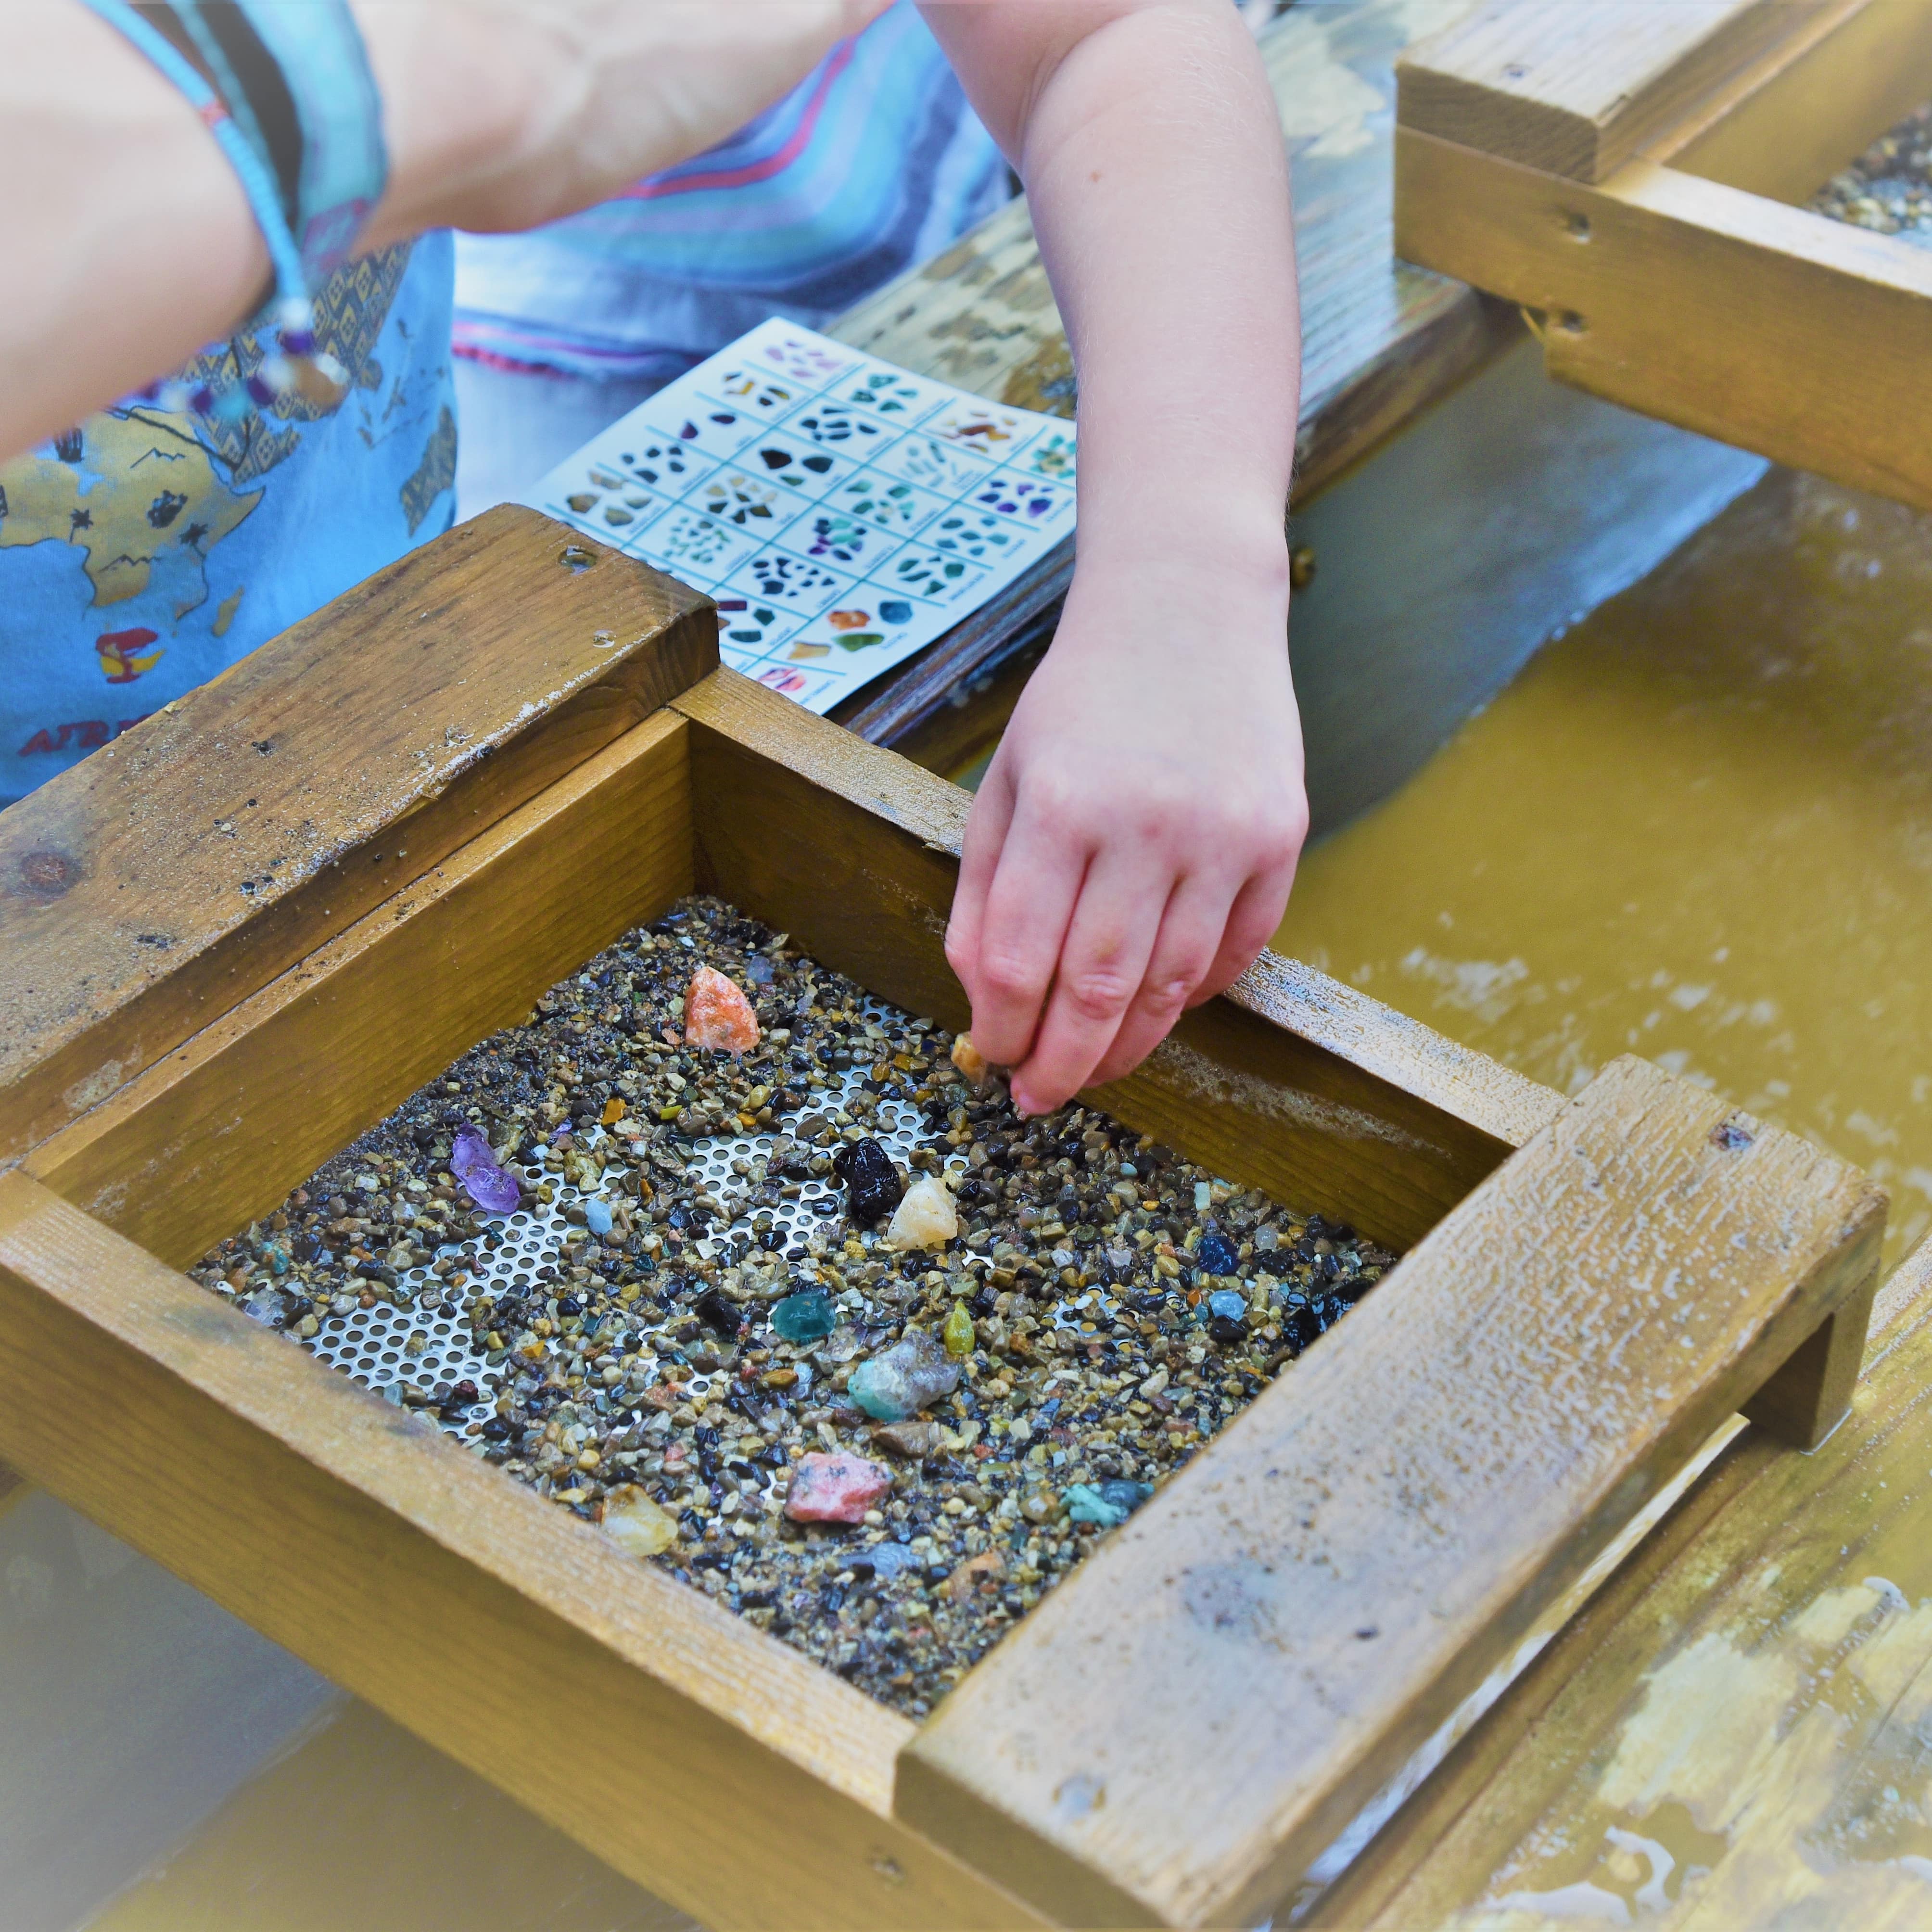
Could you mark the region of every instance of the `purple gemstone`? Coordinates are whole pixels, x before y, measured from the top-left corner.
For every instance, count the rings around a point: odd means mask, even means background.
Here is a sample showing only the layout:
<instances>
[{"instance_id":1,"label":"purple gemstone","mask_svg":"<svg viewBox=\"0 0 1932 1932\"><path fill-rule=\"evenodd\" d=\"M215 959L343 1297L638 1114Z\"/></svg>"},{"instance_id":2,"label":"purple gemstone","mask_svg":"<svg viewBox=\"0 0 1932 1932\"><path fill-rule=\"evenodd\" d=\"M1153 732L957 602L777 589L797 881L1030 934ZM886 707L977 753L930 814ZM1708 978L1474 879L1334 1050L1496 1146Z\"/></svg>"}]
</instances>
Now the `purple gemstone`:
<instances>
[{"instance_id":1,"label":"purple gemstone","mask_svg":"<svg viewBox=\"0 0 1932 1932\"><path fill-rule=\"evenodd\" d=\"M315 346L315 339L312 329L290 329L282 332L280 338L284 351L292 356L305 357L312 354Z\"/></svg>"},{"instance_id":2,"label":"purple gemstone","mask_svg":"<svg viewBox=\"0 0 1932 1932\"><path fill-rule=\"evenodd\" d=\"M190 407L197 412L206 415L212 412L215 400L214 393L211 387L205 384L197 387L192 393L190 400Z\"/></svg>"},{"instance_id":3,"label":"purple gemstone","mask_svg":"<svg viewBox=\"0 0 1932 1932\"><path fill-rule=\"evenodd\" d=\"M451 1169L478 1205L489 1212L508 1214L520 1206L520 1192L516 1179L498 1162L485 1136L473 1126L465 1126L458 1131L452 1148Z\"/></svg>"},{"instance_id":4,"label":"purple gemstone","mask_svg":"<svg viewBox=\"0 0 1932 1932\"><path fill-rule=\"evenodd\" d=\"M251 374L245 379L245 387L249 397L260 407L266 407L276 400L278 392L258 375Z\"/></svg>"}]
</instances>

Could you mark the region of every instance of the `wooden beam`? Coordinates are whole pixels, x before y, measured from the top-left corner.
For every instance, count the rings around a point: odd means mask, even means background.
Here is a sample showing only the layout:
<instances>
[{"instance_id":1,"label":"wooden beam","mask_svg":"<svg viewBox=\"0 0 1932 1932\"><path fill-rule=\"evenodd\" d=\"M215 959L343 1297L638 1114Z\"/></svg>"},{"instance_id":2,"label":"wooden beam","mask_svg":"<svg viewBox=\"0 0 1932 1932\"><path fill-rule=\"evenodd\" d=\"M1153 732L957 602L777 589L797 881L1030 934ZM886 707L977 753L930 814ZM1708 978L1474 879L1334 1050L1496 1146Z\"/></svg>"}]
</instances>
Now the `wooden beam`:
<instances>
[{"instance_id":1,"label":"wooden beam","mask_svg":"<svg viewBox=\"0 0 1932 1932\"><path fill-rule=\"evenodd\" d=\"M0 814L0 1160L65 1125L175 1046L704 675L718 662L711 605L697 593L521 507L502 506L412 552Z\"/></svg>"},{"instance_id":2,"label":"wooden beam","mask_svg":"<svg viewBox=\"0 0 1932 1932\"><path fill-rule=\"evenodd\" d=\"M1304 967L1266 955L1228 994L1184 1016L1172 1040L1128 1079L1092 1091L1093 1102L1216 1172L1331 1214L1400 1249L1417 1240L1562 1106L1558 1096ZM693 815L704 876L715 890L790 932L808 950L890 1000L958 1028L969 1017L942 950L968 797L888 752L866 746L728 670L677 700L692 724Z\"/></svg>"},{"instance_id":3,"label":"wooden beam","mask_svg":"<svg viewBox=\"0 0 1932 1932\"><path fill-rule=\"evenodd\" d=\"M1037 1923L1036 1915L886 1815L892 1754L912 1732L908 1721L464 1452L431 1424L398 1410L241 1315L16 1170L0 1179L0 1450L7 1462L520 1801L628 1876L715 1928L1008 1927ZM98 1402L48 1392L100 1391L112 1407L110 1426Z\"/></svg>"},{"instance_id":4,"label":"wooden beam","mask_svg":"<svg viewBox=\"0 0 1932 1932\"><path fill-rule=\"evenodd\" d=\"M1922 1688L1932 1677L1932 1545L1922 1532L1925 1478L1932 1448L1932 1242L1923 1243L1885 1281L1851 1420L1815 1456L1792 1458L1756 1431L1736 1442L1599 1595L1499 1700L1455 1755L1421 1786L1303 1922L1354 1932L1402 1932L1498 1912L1499 1900L1586 1880L1613 1897L1606 1820L1642 1835L1670 1832L1674 1856L1709 1867L1652 1922L1660 1926L1766 1924L1781 1917L1822 1925L1913 1924L1922 1914L1924 1880L1894 1858L1868 1856L1892 1812L1886 1789L1909 1790L1918 1754ZM1701 1835L1692 1848L1671 1828L1682 1818ZM1567 1846L1561 1874L1551 1873L1549 1850Z\"/></svg>"},{"instance_id":5,"label":"wooden beam","mask_svg":"<svg viewBox=\"0 0 1932 1932\"><path fill-rule=\"evenodd\" d=\"M1669 5L1630 5L1627 0L1493 0L1410 50L1396 65L1400 124L1488 154L1582 183L1600 183L1740 71L1804 26L1823 0L1675 0Z\"/></svg>"},{"instance_id":6,"label":"wooden beam","mask_svg":"<svg viewBox=\"0 0 1932 1932\"><path fill-rule=\"evenodd\" d=\"M1932 257L1904 242L1648 162L1631 162L1606 188L1588 188L1403 128L1397 131L1397 246L1406 254L1462 274L1546 315L1545 362L1551 375L1614 401L1879 494L1932 508L1932 445L1920 375L1932 292Z\"/></svg>"},{"instance_id":7,"label":"wooden beam","mask_svg":"<svg viewBox=\"0 0 1932 1932\"><path fill-rule=\"evenodd\" d=\"M1084 1925L1246 1924L1275 1906L1316 1855L1689 1454L1831 1315L1868 1291L1876 1264L1885 1197L1854 1169L1639 1060L1618 1060L1447 1219L1343 1325L1267 1392L962 1684L901 1755L897 1810L1058 1918Z\"/></svg>"},{"instance_id":8,"label":"wooden beam","mask_svg":"<svg viewBox=\"0 0 1932 1932\"><path fill-rule=\"evenodd\" d=\"M629 927L653 917L692 886L692 869L686 727L674 714L660 713L592 758L211 1025L28 1157L28 1170L68 1198L173 1266L188 1267L223 1237L276 1207L320 1166L490 1032L523 1018L541 993Z\"/></svg>"},{"instance_id":9,"label":"wooden beam","mask_svg":"<svg viewBox=\"0 0 1932 1932\"><path fill-rule=\"evenodd\" d=\"M1642 158L1768 198L1802 206L1879 136L1932 95L1932 4L1927 0L1833 0L1701 108L1646 148Z\"/></svg>"}]
</instances>

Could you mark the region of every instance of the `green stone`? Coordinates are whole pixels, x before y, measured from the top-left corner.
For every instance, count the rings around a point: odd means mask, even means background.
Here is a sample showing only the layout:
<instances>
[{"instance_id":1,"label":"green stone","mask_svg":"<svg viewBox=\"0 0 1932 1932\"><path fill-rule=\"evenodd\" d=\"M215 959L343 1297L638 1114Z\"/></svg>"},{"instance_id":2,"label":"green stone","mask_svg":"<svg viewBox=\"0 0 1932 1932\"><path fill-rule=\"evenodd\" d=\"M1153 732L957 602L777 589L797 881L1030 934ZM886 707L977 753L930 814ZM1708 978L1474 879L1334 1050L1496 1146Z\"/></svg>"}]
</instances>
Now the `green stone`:
<instances>
[{"instance_id":1,"label":"green stone","mask_svg":"<svg viewBox=\"0 0 1932 1932\"><path fill-rule=\"evenodd\" d=\"M964 1300L955 1301L942 1330L943 1340L949 1354L962 1358L971 1352L974 1342L974 1324L969 1307Z\"/></svg>"},{"instance_id":2,"label":"green stone","mask_svg":"<svg viewBox=\"0 0 1932 1932\"><path fill-rule=\"evenodd\" d=\"M820 1340L832 1333L837 1320L828 1294L816 1289L800 1292L781 1299L771 1307L770 1326L780 1339L795 1345Z\"/></svg>"}]
</instances>

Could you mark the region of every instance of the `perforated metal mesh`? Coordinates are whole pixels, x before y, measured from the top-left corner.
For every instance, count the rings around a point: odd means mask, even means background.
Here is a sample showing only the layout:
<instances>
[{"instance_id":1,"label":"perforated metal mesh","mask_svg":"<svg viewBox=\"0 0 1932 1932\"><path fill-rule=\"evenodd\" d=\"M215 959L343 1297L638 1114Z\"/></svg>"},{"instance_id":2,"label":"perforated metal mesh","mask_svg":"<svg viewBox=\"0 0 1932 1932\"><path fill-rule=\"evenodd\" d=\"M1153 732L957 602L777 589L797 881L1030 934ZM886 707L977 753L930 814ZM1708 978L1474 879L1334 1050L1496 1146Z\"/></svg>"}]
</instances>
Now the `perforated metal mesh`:
<instances>
[{"instance_id":1,"label":"perforated metal mesh","mask_svg":"<svg viewBox=\"0 0 1932 1932\"><path fill-rule=\"evenodd\" d=\"M482 1389L492 1366L473 1344L466 1312L477 1298L529 1288L547 1267L564 1274L566 1240L582 1239L583 1228L567 1220L568 1210L592 1198L553 1175L554 1202L490 1220L500 1243L493 1249L481 1238L437 1251L467 1270L461 1288L445 1288L428 1263L400 1273L398 1282L408 1306L350 1306L322 1315L319 1334L302 1345L373 1390L399 1399L406 1383L430 1394L440 1385L471 1380ZM783 1129L694 1142L686 1164L686 1192L713 1215L712 1228L694 1244L700 1255L723 1258L770 1232L780 1236L777 1253L800 1262L814 1234L834 1246L844 1238L844 1191L832 1177L806 1178L777 1202L748 1207L757 1174ZM907 1100L881 1096L865 1128L902 1167L918 1147L934 1143L919 1108ZM622 1138L600 1128L578 1139L618 1156L604 1171L598 1196L614 1204L632 1171ZM866 1075L860 1066L812 1096L804 1112L828 1114L848 1109ZM646 1375L658 1360L652 1340L671 1319L641 1302L625 1322L636 1334ZM1060 1324L1076 1326L1096 1307L1111 1316L1112 1306L1094 1289L1055 1310ZM494 1412L490 1400L443 1414L444 1426L455 1431ZM910 1016L868 998L865 1018L898 1030L910 1023ZM936 1145L946 1172L964 1176L964 1156ZM696 1394L707 1391L712 1378L680 1366L680 1376ZM544 1285L554 1294L569 1290L561 1279Z\"/></svg>"}]
</instances>

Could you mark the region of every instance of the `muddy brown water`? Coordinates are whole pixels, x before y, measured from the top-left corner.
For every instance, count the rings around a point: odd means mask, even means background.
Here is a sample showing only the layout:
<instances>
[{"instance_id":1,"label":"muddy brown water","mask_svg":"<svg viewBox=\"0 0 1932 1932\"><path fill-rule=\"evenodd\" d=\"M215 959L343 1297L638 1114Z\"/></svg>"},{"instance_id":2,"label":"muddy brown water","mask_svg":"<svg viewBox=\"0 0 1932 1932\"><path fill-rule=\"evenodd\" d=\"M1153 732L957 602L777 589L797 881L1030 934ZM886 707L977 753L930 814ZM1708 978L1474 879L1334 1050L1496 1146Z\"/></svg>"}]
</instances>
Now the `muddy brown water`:
<instances>
[{"instance_id":1,"label":"muddy brown water","mask_svg":"<svg viewBox=\"0 0 1932 1932\"><path fill-rule=\"evenodd\" d=\"M1892 1194L1887 1258L1894 1262L1932 1225L1932 518L1811 478L1775 470L1652 573L1556 638L1400 792L1309 853L1276 946L1559 1090L1574 1093L1618 1053L1637 1052L1858 1163Z\"/></svg>"}]
</instances>

